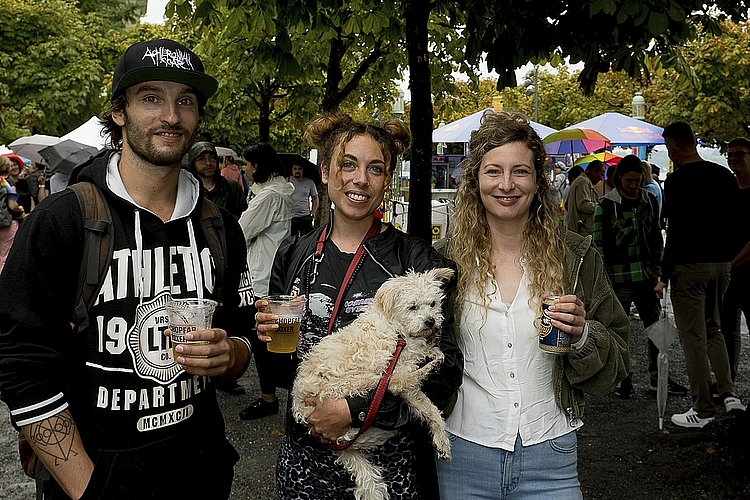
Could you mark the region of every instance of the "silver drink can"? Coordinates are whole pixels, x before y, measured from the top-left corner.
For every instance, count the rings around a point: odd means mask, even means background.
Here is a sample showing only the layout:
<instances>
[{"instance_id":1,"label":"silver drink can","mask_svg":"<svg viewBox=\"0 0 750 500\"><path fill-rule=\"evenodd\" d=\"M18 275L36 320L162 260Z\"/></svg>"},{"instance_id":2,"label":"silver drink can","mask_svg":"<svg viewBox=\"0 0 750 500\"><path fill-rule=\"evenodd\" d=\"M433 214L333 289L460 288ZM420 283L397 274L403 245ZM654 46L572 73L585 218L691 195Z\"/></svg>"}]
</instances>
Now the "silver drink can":
<instances>
[{"instance_id":1,"label":"silver drink can","mask_svg":"<svg viewBox=\"0 0 750 500\"><path fill-rule=\"evenodd\" d=\"M542 305L542 313L539 335L539 346L542 351L549 354L555 354L560 355L570 353L570 334L562 331L553 325L548 312L549 308L559 296L551 295L545 298Z\"/></svg>"}]
</instances>

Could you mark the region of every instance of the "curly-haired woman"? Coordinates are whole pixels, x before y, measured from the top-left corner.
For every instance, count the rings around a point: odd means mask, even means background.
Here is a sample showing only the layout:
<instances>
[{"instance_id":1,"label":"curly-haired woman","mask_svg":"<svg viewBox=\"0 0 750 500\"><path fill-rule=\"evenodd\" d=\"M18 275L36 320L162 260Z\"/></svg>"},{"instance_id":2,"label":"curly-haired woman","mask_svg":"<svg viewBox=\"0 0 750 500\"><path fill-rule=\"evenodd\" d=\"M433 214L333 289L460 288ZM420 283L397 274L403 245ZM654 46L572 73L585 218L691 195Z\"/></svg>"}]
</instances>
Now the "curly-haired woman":
<instances>
[{"instance_id":1,"label":"curly-haired woman","mask_svg":"<svg viewBox=\"0 0 750 500\"><path fill-rule=\"evenodd\" d=\"M550 183L544 164L546 155L543 144L522 114L491 113L484 115L480 128L472 134L470 144L471 158L464 165L463 180L457 192L455 213L447 251L459 268L458 286L453 298L460 347L465 357L464 377L455 408L446 423L451 434L452 462L437 461L441 498L581 499L581 493L577 474L576 429L581 427L585 392L603 395L628 373L628 319L611 288L598 253L587 239L560 228L549 193ZM571 350L568 354L552 355L540 349L538 333L544 298L557 295L549 309L553 325L571 336Z\"/></svg>"},{"instance_id":2,"label":"curly-haired woman","mask_svg":"<svg viewBox=\"0 0 750 500\"><path fill-rule=\"evenodd\" d=\"M403 275L410 269L420 272L437 267L456 267L432 248L428 243L400 232L390 224L382 223L375 215L390 185L398 156L408 143L410 135L404 124L396 120L388 121L381 127L353 122L347 115L333 114L320 117L308 125L307 138L319 151L319 164L334 208L329 224L297 239L289 238L277 253L271 281L271 293L289 293L306 296L309 309L303 317L297 356L301 358L326 335L352 322L372 299L380 285L393 276ZM298 425L288 413L286 433L279 452L276 470L279 499L352 499L354 486L349 473L335 461L335 455L324 446L333 443L352 427L361 427L373 397L372 391L360 397L329 400L308 397L305 403L315 407L306 426ZM437 498L435 468L431 443L424 429L400 398L386 394L372 425L399 432L369 457L380 468L391 500ZM440 346L445 355L445 362L424 383L423 390L440 409L454 396L461 379L461 356L450 332L450 321L446 320ZM270 342L266 334L277 327L271 314L259 312L256 317L259 339ZM265 301L257 301L259 311L265 310Z\"/></svg>"}]
</instances>

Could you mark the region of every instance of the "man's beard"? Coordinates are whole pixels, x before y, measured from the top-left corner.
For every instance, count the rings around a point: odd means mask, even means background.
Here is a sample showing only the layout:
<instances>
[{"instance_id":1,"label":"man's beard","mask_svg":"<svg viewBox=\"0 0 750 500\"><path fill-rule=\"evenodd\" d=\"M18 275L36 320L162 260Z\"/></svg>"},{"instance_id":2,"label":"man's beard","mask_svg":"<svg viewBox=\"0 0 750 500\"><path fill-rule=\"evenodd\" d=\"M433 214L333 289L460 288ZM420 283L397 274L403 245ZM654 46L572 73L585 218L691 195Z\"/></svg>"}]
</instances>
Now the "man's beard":
<instances>
[{"instance_id":1,"label":"man's beard","mask_svg":"<svg viewBox=\"0 0 750 500\"><path fill-rule=\"evenodd\" d=\"M191 135L183 127L171 127L167 128L161 127L145 130L144 129L133 125L125 111L123 129L127 130L127 144L136 156L149 163L156 166L173 166L180 163L193 141L196 130ZM175 144L173 148L162 150L156 148L154 142L154 134L163 131L182 132L182 139L189 138L181 144Z\"/></svg>"}]
</instances>

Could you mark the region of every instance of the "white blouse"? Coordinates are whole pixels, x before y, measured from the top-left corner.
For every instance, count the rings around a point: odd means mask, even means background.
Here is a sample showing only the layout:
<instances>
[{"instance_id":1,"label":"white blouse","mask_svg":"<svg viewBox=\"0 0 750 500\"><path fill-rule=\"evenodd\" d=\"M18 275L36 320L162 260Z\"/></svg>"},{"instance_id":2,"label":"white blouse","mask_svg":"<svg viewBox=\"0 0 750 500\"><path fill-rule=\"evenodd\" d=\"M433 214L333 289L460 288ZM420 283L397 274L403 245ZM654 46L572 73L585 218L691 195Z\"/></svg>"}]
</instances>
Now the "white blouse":
<instances>
[{"instance_id":1,"label":"white blouse","mask_svg":"<svg viewBox=\"0 0 750 500\"><path fill-rule=\"evenodd\" d=\"M464 355L464 376L455 408L447 421L448 430L459 437L484 446L513 451L516 436L520 435L523 446L529 446L564 435L580 427L582 423L579 418L572 422L554 400L553 375L556 355L547 354L538 347L538 333L533 323L536 312L529 307L528 277L524 273L515 298L509 307L503 302L499 291L494 290L483 322L484 303L475 292L465 299L460 324L459 345ZM495 287L489 279L487 292L491 294Z\"/></svg>"}]
</instances>

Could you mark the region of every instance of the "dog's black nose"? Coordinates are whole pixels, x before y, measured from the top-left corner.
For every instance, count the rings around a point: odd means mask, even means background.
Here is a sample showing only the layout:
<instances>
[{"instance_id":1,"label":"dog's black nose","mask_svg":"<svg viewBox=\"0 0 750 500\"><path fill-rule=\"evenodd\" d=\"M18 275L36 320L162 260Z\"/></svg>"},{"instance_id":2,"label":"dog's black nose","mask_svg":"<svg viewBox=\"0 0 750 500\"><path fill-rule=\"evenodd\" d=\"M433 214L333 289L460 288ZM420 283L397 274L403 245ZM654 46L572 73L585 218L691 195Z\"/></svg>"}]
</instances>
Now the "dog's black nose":
<instances>
[{"instance_id":1,"label":"dog's black nose","mask_svg":"<svg viewBox=\"0 0 750 500\"><path fill-rule=\"evenodd\" d=\"M425 320L425 325L429 328L433 328L435 325L435 319L433 318L429 318Z\"/></svg>"}]
</instances>

